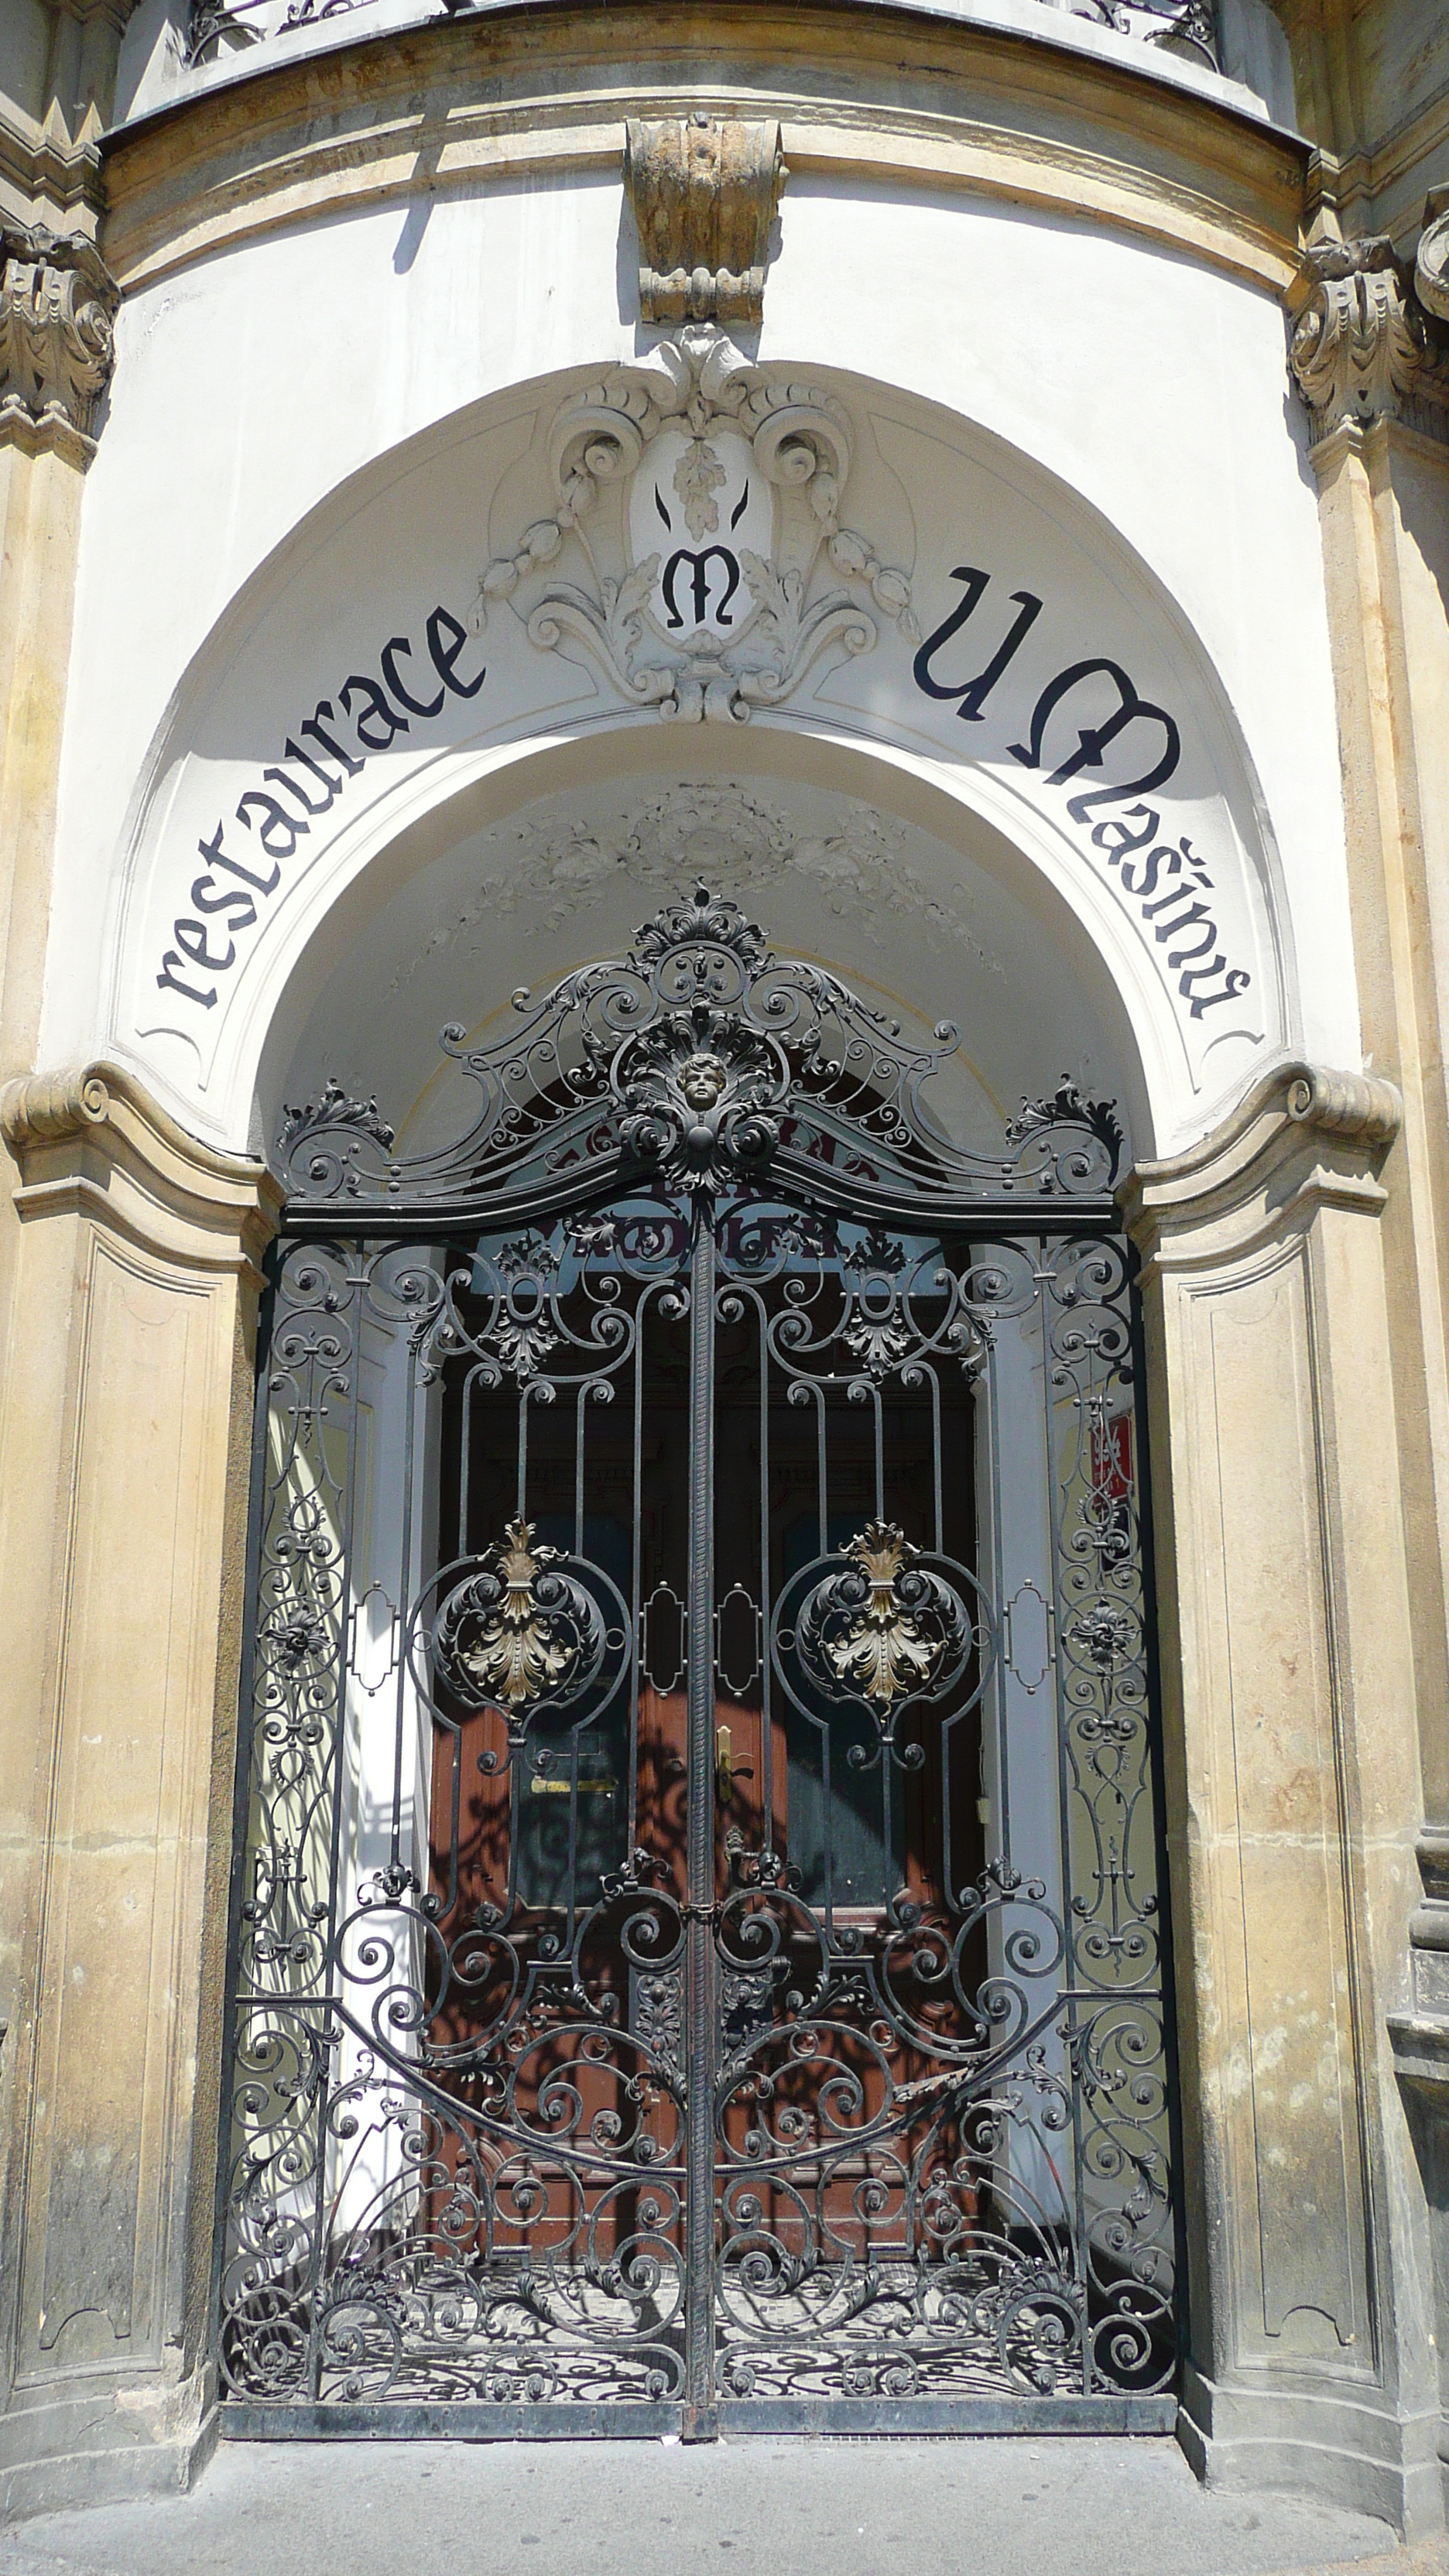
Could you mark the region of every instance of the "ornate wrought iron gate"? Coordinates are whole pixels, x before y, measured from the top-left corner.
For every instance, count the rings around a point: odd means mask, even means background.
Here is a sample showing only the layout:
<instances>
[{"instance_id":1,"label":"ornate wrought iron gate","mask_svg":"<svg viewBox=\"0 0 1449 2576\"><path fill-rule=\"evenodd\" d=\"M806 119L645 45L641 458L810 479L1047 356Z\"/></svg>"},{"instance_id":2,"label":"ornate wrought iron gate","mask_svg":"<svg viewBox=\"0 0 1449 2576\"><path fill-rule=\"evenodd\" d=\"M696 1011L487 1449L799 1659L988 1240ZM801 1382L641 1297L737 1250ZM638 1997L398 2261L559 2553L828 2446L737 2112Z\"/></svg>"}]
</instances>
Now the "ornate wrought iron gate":
<instances>
[{"instance_id":1,"label":"ornate wrought iron gate","mask_svg":"<svg viewBox=\"0 0 1449 2576\"><path fill-rule=\"evenodd\" d=\"M734 906L703 893L644 926L626 960L571 976L490 1049L443 1034L477 1110L459 1146L402 1162L376 1112L329 1094L288 1121L289 1196L262 1370L232 1959L217 2307L230 2430L617 2431L1167 2423L1175 2358L1169 2049L1128 1262L1110 1194L1121 1139L1113 1114L1069 1087L1025 1108L994 1157L955 1147L923 1094L956 1036L921 1050L825 972L776 959Z\"/></svg>"}]
</instances>

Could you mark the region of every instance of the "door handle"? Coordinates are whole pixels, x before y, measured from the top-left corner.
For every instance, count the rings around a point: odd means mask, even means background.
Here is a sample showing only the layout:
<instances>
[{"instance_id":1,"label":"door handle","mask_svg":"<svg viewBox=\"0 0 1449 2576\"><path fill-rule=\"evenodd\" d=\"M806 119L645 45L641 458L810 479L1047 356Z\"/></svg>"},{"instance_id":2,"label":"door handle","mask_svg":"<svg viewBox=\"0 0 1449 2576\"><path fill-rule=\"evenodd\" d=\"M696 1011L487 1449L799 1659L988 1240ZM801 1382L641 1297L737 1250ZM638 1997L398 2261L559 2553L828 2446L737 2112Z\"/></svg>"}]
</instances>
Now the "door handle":
<instances>
[{"instance_id":1,"label":"door handle","mask_svg":"<svg viewBox=\"0 0 1449 2576\"><path fill-rule=\"evenodd\" d=\"M734 1793L734 1783L737 1778L753 1778L753 1766L747 1763L733 1764L731 1728L727 1725L719 1725L717 1731L715 1784L717 1800L720 1805L729 1805Z\"/></svg>"}]
</instances>

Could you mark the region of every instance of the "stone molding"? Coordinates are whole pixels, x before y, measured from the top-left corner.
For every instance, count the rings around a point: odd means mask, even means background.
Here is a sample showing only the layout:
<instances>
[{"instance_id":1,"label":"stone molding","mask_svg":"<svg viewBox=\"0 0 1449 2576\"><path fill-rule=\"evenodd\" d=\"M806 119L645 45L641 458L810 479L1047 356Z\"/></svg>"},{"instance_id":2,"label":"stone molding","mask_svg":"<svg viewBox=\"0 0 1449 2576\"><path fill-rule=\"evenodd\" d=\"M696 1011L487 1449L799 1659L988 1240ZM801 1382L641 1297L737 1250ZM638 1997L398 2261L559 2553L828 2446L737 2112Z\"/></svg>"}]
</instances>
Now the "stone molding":
<instances>
[{"instance_id":1,"label":"stone molding","mask_svg":"<svg viewBox=\"0 0 1449 2576\"><path fill-rule=\"evenodd\" d=\"M1168 1160L1139 1162L1118 1191L1124 1218L1148 1265L1175 1268L1247 1252L1280 1229L1288 1209L1330 1203L1378 1214L1387 1200L1376 1172L1402 1125L1403 1103L1396 1086L1379 1077L1321 1068L1301 1061L1279 1065L1257 1079L1225 1118L1200 1142Z\"/></svg>"},{"instance_id":2,"label":"stone molding","mask_svg":"<svg viewBox=\"0 0 1449 2576\"><path fill-rule=\"evenodd\" d=\"M1392 2013L1385 2017L1395 2053L1395 2070L1401 2084L1423 2093L1436 2113L1442 2117L1445 2100L1449 2098L1449 2020L1415 2014Z\"/></svg>"},{"instance_id":3,"label":"stone molding","mask_svg":"<svg viewBox=\"0 0 1449 2576\"><path fill-rule=\"evenodd\" d=\"M515 12L473 12L391 32L385 45L249 60L247 79L177 100L107 138L106 257L128 294L243 241L357 207L404 209L418 194L431 136L446 128L448 186L551 186L578 172L618 178L626 121L711 113L778 123L789 168L827 186L920 188L1111 227L1282 295L1295 272L1308 146L1203 99L1184 117L1182 96L1097 57L1086 60L950 17L914 21L833 0L802 9L764 0L678 0L661 47L658 15L629 0L589 9L566 0L521 22ZM728 69L728 90L703 85L701 63ZM1004 95L1014 103L1005 123L988 102Z\"/></svg>"},{"instance_id":4,"label":"stone molding","mask_svg":"<svg viewBox=\"0 0 1449 2576\"><path fill-rule=\"evenodd\" d=\"M276 1227L282 1203L281 1188L263 1163L219 1152L192 1138L125 1068L101 1060L88 1066L19 1078L0 1089L0 1136L21 1170L15 1205L22 1220L80 1210L151 1250L207 1270L240 1270L261 1286L261 1259Z\"/></svg>"},{"instance_id":5,"label":"stone molding","mask_svg":"<svg viewBox=\"0 0 1449 2576\"><path fill-rule=\"evenodd\" d=\"M1449 350L1441 345L1436 322L1449 313L1449 222L1429 224L1414 264L1401 259L1388 235L1322 240L1308 246L1290 294L1290 369L1313 419L1316 441L1349 423L1365 427L1382 418L1411 419L1435 436L1449 439Z\"/></svg>"},{"instance_id":6,"label":"stone molding","mask_svg":"<svg viewBox=\"0 0 1449 2576\"><path fill-rule=\"evenodd\" d=\"M120 292L93 243L78 234L58 236L39 226L26 229L0 228L0 439L33 453L56 452L83 467L94 453L92 426L96 403L108 383L114 359L113 325Z\"/></svg>"},{"instance_id":7,"label":"stone molding","mask_svg":"<svg viewBox=\"0 0 1449 2576\"><path fill-rule=\"evenodd\" d=\"M787 174L778 122L714 118L701 109L687 116L627 120L623 172L640 239L639 288L642 317L646 323L677 325L689 320L758 326L761 321L770 234Z\"/></svg>"}]
</instances>

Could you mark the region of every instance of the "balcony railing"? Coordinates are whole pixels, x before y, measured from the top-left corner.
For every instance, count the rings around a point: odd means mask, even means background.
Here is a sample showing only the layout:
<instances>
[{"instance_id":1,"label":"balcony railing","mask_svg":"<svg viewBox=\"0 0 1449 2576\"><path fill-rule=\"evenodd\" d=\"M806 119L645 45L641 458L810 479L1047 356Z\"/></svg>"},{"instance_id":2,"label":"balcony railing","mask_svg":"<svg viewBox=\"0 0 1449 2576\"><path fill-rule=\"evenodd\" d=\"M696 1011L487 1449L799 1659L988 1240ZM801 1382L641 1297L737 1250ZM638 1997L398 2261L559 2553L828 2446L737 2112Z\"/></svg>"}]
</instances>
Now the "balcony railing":
<instances>
[{"instance_id":1,"label":"balcony railing","mask_svg":"<svg viewBox=\"0 0 1449 2576\"><path fill-rule=\"evenodd\" d=\"M381 0L193 0L186 60L189 68L207 65L268 39L319 26L323 22L381 5ZM1221 69L1214 0L1031 0L1031 6L1068 15L1160 48L1212 71ZM439 0L439 16L467 15L467 0Z\"/></svg>"}]
</instances>

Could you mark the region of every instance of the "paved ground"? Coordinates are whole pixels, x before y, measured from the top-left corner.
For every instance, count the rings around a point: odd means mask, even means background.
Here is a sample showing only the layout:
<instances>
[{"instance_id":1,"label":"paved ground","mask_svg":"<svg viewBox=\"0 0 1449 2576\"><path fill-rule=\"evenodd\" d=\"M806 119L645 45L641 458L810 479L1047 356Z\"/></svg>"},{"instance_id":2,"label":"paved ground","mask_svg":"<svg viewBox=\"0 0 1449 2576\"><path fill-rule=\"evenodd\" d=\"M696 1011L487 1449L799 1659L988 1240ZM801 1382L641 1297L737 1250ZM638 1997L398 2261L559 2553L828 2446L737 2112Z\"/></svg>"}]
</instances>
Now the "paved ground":
<instances>
[{"instance_id":1,"label":"paved ground","mask_svg":"<svg viewBox=\"0 0 1449 2576\"><path fill-rule=\"evenodd\" d=\"M995 2440L976 2442L760 2442L696 2449L667 2444L225 2445L189 2498L37 2518L0 2535L0 2576L397 2576L703 2576L986 2576L1316 2576L1351 2565L1359 2576L1449 2576L1449 2547L1401 2550L1384 2524L1285 2497L1202 2492L1169 2440Z\"/></svg>"}]
</instances>

